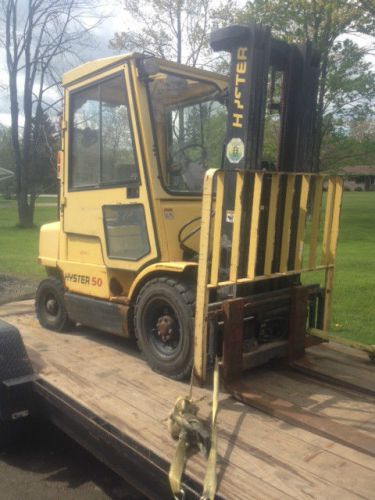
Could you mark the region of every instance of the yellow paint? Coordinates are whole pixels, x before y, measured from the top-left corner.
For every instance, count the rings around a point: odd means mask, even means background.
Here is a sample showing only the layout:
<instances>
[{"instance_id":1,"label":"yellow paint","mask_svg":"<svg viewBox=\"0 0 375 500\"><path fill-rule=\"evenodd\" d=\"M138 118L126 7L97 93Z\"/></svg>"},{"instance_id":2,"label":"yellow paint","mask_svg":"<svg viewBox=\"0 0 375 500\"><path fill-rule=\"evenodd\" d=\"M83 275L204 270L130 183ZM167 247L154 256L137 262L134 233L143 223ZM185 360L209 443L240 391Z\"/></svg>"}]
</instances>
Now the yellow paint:
<instances>
[{"instance_id":1,"label":"yellow paint","mask_svg":"<svg viewBox=\"0 0 375 500\"><path fill-rule=\"evenodd\" d=\"M339 230L339 220L341 207L343 184L343 180L337 178L329 181L333 184L332 192L333 198L332 200L327 200L327 205L330 204L330 221L325 220L325 226L329 224L330 230L327 238L326 247L322 249L327 253L323 258L325 263L333 265L335 261L335 257ZM325 296L324 301L325 305L323 323L324 330L328 332L330 328L332 307L333 279L334 281L334 267L330 267L326 269L325 288Z\"/></svg>"},{"instance_id":2,"label":"yellow paint","mask_svg":"<svg viewBox=\"0 0 375 500\"><path fill-rule=\"evenodd\" d=\"M88 75L96 74L102 76L105 70L111 67L118 67L127 62L133 60L142 55L138 53L130 53L125 55L112 56L87 62L65 73L62 78L62 83L64 87L71 85L79 80L84 79L86 80ZM228 78L213 72L200 70L189 66L168 61L156 58L153 58L160 71L178 72L189 77L196 77L200 79L209 81L216 80L221 81L225 85L227 84Z\"/></svg>"},{"instance_id":3,"label":"yellow paint","mask_svg":"<svg viewBox=\"0 0 375 500\"><path fill-rule=\"evenodd\" d=\"M100 298L109 299L110 297L109 286L108 282L107 269L104 265L96 265L79 263L67 261L59 261L58 266L61 271L64 283L67 290L81 294L87 295Z\"/></svg>"},{"instance_id":4,"label":"yellow paint","mask_svg":"<svg viewBox=\"0 0 375 500\"><path fill-rule=\"evenodd\" d=\"M99 265L104 265L103 253L100 239L96 237L72 234L68 234L67 239L68 255L68 259L70 262L85 263L89 262L90 264Z\"/></svg>"},{"instance_id":5,"label":"yellow paint","mask_svg":"<svg viewBox=\"0 0 375 500\"><path fill-rule=\"evenodd\" d=\"M339 224L341 208L343 189L343 179L339 178L335 178L335 194L333 203L332 220L330 236L329 247L329 264L333 264L335 260L336 251L339 233Z\"/></svg>"},{"instance_id":6,"label":"yellow paint","mask_svg":"<svg viewBox=\"0 0 375 500\"><path fill-rule=\"evenodd\" d=\"M302 175L301 186L299 205L298 221L296 241L295 256L294 268L299 271L302 267L303 255L304 242L305 226L306 222L307 206L310 183L310 176L306 175Z\"/></svg>"},{"instance_id":7,"label":"yellow paint","mask_svg":"<svg viewBox=\"0 0 375 500\"><path fill-rule=\"evenodd\" d=\"M41 229L39 260L45 266L58 267L62 274L68 273L75 275L90 276L90 285L79 278L66 282L67 289L80 293L107 298L111 296L108 284L113 277L122 285L124 295L131 297L136 287L149 272L181 272L188 267L196 267L196 263L181 263L183 254L178 241L178 232L184 224L201 213L201 197L172 195L166 192L161 184L153 150L153 139L149 106L144 83L139 80L136 62L138 54L116 56L90 62L70 71L63 76L64 96L64 110L62 121L65 125L62 129L60 161L61 168L60 189L60 223L45 226ZM127 93L129 114L134 135L134 142L140 180L138 197L129 199L125 187L117 186L105 189L69 190L69 172L68 163L70 144L70 93L85 88L101 80L119 74L123 75ZM103 220L103 205L130 205L135 203L142 205L144 209L150 249L149 253L136 261L112 258L108 255ZM163 71L174 72L179 75L215 83L220 88L225 88L228 81L226 77L186 66L155 59L155 64ZM140 235L135 233L136 228L126 227L112 230L114 248L126 241L128 245L136 245ZM187 240L186 245L196 250L199 246L199 234ZM101 287L91 287L91 277L95 277L98 272L102 281Z\"/></svg>"},{"instance_id":8,"label":"yellow paint","mask_svg":"<svg viewBox=\"0 0 375 500\"><path fill-rule=\"evenodd\" d=\"M236 187L235 198L233 230L232 239L232 245L230 265L230 280L236 283L238 269L240 246L240 235L242 215L242 198L244 179L244 172L238 172L236 180Z\"/></svg>"},{"instance_id":9,"label":"yellow paint","mask_svg":"<svg viewBox=\"0 0 375 500\"><path fill-rule=\"evenodd\" d=\"M146 278L156 274L157 272L158 274L169 273L167 274L174 273L179 274L189 269L193 269L197 267L197 263L184 261L176 261L174 262L162 262L151 265L141 271L135 278L130 288L128 293L129 299L132 299L134 293L140 283L146 280Z\"/></svg>"},{"instance_id":10,"label":"yellow paint","mask_svg":"<svg viewBox=\"0 0 375 500\"><path fill-rule=\"evenodd\" d=\"M210 244L210 237L212 225L212 219L211 215L213 207L215 169L211 169L207 171L204 179L202 209L202 220L200 242L199 262L198 267L196 303L194 346L194 374L199 381L204 382L206 378L207 362L207 320L208 290L207 285L209 278L209 267L208 263Z\"/></svg>"},{"instance_id":11,"label":"yellow paint","mask_svg":"<svg viewBox=\"0 0 375 500\"><path fill-rule=\"evenodd\" d=\"M263 174L258 172L254 174L253 189L253 198L251 218L250 235L249 246L248 261L247 276L251 281L255 276L255 271L257 255L258 239L258 234L260 211L260 207L262 188Z\"/></svg>"},{"instance_id":12,"label":"yellow paint","mask_svg":"<svg viewBox=\"0 0 375 500\"><path fill-rule=\"evenodd\" d=\"M315 188L314 192L311 219L311 234L310 243L309 264L310 269L316 266L316 256L318 237L322 199L323 189L323 177L315 177Z\"/></svg>"},{"instance_id":13,"label":"yellow paint","mask_svg":"<svg viewBox=\"0 0 375 500\"><path fill-rule=\"evenodd\" d=\"M55 222L46 224L41 227L39 241L39 263L47 267L56 267L57 263L58 255L58 248L60 229L60 222Z\"/></svg>"},{"instance_id":14,"label":"yellow paint","mask_svg":"<svg viewBox=\"0 0 375 500\"><path fill-rule=\"evenodd\" d=\"M218 276L220 263L221 243L221 236L222 216L221 209L223 201L224 187L224 173L225 172L221 171L217 173L216 197L215 204L215 214L213 234L212 251L211 277L210 282L216 285L218 281Z\"/></svg>"},{"instance_id":15,"label":"yellow paint","mask_svg":"<svg viewBox=\"0 0 375 500\"><path fill-rule=\"evenodd\" d=\"M324 228L322 248L322 253L321 264L324 265L329 262L329 243L331 234L332 220L334 203L334 199L336 186L334 179L329 179L328 184L327 197L325 213Z\"/></svg>"}]
</instances>

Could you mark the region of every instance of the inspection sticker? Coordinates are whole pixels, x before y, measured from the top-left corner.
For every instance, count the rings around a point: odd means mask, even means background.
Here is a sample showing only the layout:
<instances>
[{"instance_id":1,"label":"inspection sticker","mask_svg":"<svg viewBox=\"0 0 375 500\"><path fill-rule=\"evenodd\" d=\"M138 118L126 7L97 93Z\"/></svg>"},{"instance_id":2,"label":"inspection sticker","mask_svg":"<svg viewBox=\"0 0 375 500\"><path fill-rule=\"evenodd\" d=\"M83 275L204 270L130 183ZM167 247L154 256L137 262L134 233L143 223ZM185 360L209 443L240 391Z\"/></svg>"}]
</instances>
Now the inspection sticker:
<instances>
[{"instance_id":1,"label":"inspection sticker","mask_svg":"<svg viewBox=\"0 0 375 500\"><path fill-rule=\"evenodd\" d=\"M230 163L232 163L236 164L240 162L244 156L245 148L242 139L238 138L232 138L228 143L226 147L226 156Z\"/></svg>"}]
</instances>

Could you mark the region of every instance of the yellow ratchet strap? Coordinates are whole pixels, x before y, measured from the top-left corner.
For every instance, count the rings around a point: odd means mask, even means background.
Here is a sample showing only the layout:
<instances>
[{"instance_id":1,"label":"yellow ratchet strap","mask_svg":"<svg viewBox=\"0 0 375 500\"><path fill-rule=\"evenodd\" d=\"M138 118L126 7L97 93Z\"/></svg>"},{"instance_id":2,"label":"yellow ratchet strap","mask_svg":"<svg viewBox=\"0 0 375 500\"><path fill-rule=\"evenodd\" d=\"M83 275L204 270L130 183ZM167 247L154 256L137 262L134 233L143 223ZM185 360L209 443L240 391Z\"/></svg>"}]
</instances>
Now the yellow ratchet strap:
<instances>
[{"instance_id":1,"label":"yellow ratchet strap","mask_svg":"<svg viewBox=\"0 0 375 500\"><path fill-rule=\"evenodd\" d=\"M215 364L213 390L212 415L211 422L211 438L206 425L197 417L198 407L192 400L192 384L190 387L190 394L186 397L179 397L169 417L168 425L171 434L174 439L178 439L176 450L170 466L169 475L169 480L174 499L179 500L185 498L185 493L181 485L183 471L185 470L186 457L188 450L198 448L205 453L208 459L204 482L203 492L201 500L214 500L217 485L216 474L217 446L217 417L219 386L219 375L218 360L216 359Z\"/></svg>"},{"instance_id":2,"label":"yellow ratchet strap","mask_svg":"<svg viewBox=\"0 0 375 500\"><path fill-rule=\"evenodd\" d=\"M212 417L211 430L211 446L209 454L204 483L203 493L201 499L202 500L207 500L205 499L213 500L215 496L217 485L216 467L217 457L217 414L218 406L219 384L219 373L218 360L216 356L215 363L213 386Z\"/></svg>"}]
</instances>

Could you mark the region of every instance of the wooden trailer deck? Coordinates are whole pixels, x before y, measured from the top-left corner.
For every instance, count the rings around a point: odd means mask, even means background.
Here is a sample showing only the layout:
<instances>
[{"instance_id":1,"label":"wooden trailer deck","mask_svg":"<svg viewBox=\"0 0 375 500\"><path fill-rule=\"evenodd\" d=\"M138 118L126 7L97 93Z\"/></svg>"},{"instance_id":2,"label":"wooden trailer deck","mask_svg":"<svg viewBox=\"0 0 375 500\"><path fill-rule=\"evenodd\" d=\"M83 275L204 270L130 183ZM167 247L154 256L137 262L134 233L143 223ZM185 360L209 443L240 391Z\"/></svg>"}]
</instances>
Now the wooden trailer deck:
<instances>
[{"instance_id":1,"label":"wooden trailer deck","mask_svg":"<svg viewBox=\"0 0 375 500\"><path fill-rule=\"evenodd\" d=\"M375 367L364 354L335 346L313 347L302 365L321 370L321 380L289 370L263 369L248 373L241 389L247 393L246 397L262 410L246 406L223 392L220 397L218 443L218 495L229 499L334 498L374 498L375 486ZM189 387L153 373L142 359L132 341L80 327L68 333L58 334L41 328L35 318L31 300L0 306L0 317L19 328L33 367L39 376L37 391L50 405L52 418L65 430L90 449L88 434L98 440L96 454L148 495L158 498L169 498L159 492L167 485L168 468L175 449L175 443L169 435L166 422L176 398L187 393ZM198 454L188 460L185 479L189 496L193 497L200 493L206 461ZM210 411L211 391L195 388L194 397L202 398L200 415L208 417ZM346 382L363 387L358 390L346 385L335 387L323 378L337 375ZM126 450L133 457L126 469L121 462ZM79 415L85 415L86 425L79 427ZM115 441L124 445L122 449L113 445ZM69 423L68 407L73 424Z\"/></svg>"}]
</instances>

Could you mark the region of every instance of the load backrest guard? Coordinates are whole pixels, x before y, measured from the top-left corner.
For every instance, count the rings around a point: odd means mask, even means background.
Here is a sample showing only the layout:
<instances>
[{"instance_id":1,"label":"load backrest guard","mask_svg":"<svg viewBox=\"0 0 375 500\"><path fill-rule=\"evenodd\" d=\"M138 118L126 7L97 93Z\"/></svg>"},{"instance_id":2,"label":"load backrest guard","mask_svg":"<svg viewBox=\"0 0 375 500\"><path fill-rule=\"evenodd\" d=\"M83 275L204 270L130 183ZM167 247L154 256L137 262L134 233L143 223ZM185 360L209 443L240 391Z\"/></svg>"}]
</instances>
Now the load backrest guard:
<instances>
[{"instance_id":1,"label":"load backrest guard","mask_svg":"<svg viewBox=\"0 0 375 500\"><path fill-rule=\"evenodd\" d=\"M329 325L332 280L342 191L341 179L311 174L317 169L314 160L317 86L319 69L319 55L310 44L300 48L272 38L269 29L261 25L251 24L247 26L229 26L211 34L211 48L229 52L231 56L231 69L228 104L227 130L221 171L207 173L204 186L195 325L195 370L197 378L204 382L207 365L207 345L211 346L211 358L217 345L225 374L237 372L246 367L255 366L275 357L303 355L307 316L312 331L327 330ZM279 130L275 164L264 162L263 142L266 110L271 114L276 109L279 113ZM318 285L305 287L302 293L294 292L301 284L301 273L322 270L326 272L324 293ZM323 227L320 223L324 184L328 188ZM275 73L279 74L280 102L274 103ZM316 261L321 232L322 236L321 263ZM307 242L309 246L309 256L304 255ZM211 334L207 335L208 323Z\"/></svg>"}]
</instances>

